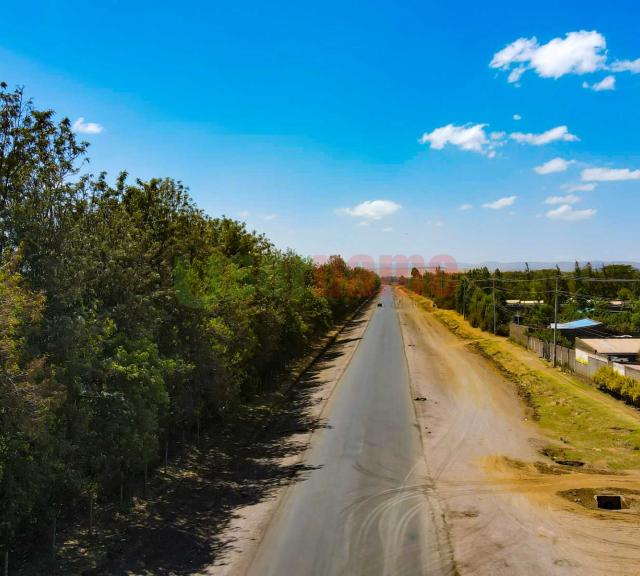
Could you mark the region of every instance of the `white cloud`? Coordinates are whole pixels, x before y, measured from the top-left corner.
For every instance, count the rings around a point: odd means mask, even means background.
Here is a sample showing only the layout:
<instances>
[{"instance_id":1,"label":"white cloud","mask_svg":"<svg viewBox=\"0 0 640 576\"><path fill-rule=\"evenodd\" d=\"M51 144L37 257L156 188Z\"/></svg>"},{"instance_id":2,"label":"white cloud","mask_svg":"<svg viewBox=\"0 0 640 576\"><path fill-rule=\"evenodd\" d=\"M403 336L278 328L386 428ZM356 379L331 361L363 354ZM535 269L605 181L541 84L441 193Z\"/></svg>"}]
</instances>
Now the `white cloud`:
<instances>
[{"instance_id":1,"label":"white cloud","mask_svg":"<svg viewBox=\"0 0 640 576\"><path fill-rule=\"evenodd\" d=\"M381 230L384 232L389 232L393 231L393 227L392 227L388 226L390 227L385 227Z\"/></svg>"},{"instance_id":2,"label":"white cloud","mask_svg":"<svg viewBox=\"0 0 640 576\"><path fill-rule=\"evenodd\" d=\"M597 92L602 91L611 91L615 90L616 80L615 76L609 75L604 78L599 82L591 84L587 83L586 81L582 83L582 87L586 89L590 89Z\"/></svg>"},{"instance_id":3,"label":"white cloud","mask_svg":"<svg viewBox=\"0 0 640 576\"><path fill-rule=\"evenodd\" d=\"M429 220L427 221L427 225L431 227L441 228L445 226L445 225L443 221L438 219L439 220Z\"/></svg>"},{"instance_id":4,"label":"white cloud","mask_svg":"<svg viewBox=\"0 0 640 576\"><path fill-rule=\"evenodd\" d=\"M456 126L452 124L447 125L439 128L437 128L430 133L425 132L418 141L423 144L429 143L431 148L439 150L450 144L463 150L481 153L486 153L488 147L489 141L484 129L488 124L469 124L461 126Z\"/></svg>"},{"instance_id":5,"label":"white cloud","mask_svg":"<svg viewBox=\"0 0 640 576\"><path fill-rule=\"evenodd\" d=\"M83 117L79 117L74 123L72 127L73 131L78 133L89 134L99 134L104 130L103 126L97 123L91 122L85 122Z\"/></svg>"},{"instance_id":6,"label":"white cloud","mask_svg":"<svg viewBox=\"0 0 640 576\"><path fill-rule=\"evenodd\" d=\"M580 140L577 136L570 133L566 125L557 126L539 134L516 132L509 134L503 131L493 131L489 133L485 130L488 124L482 123L478 124L467 124L459 126L451 124L437 128L430 132L425 132L418 141L422 144L429 143L430 147L437 150L443 150L447 145L455 146L463 150L483 154L490 158L495 158L497 150L505 144L507 137L519 143L540 146L559 141L573 142Z\"/></svg>"},{"instance_id":7,"label":"white cloud","mask_svg":"<svg viewBox=\"0 0 640 576\"><path fill-rule=\"evenodd\" d=\"M492 202L483 204L483 207L491 209L498 210L503 208L514 204L518 196L512 195L514 196L504 197L499 199Z\"/></svg>"},{"instance_id":8,"label":"white cloud","mask_svg":"<svg viewBox=\"0 0 640 576\"><path fill-rule=\"evenodd\" d=\"M244 211L240 211L238 214L239 217L244 218L248 217L250 214L250 212L246 210L242 210Z\"/></svg>"},{"instance_id":9,"label":"white cloud","mask_svg":"<svg viewBox=\"0 0 640 576\"><path fill-rule=\"evenodd\" d=\"M580 139L569 132L567 126L563 125L548 130L540 134L526 133L516 132L511 134L510 138L520 143L539 146L548 144L555 141L577 141Z\"/></svg>"},{"instance_id":10,"label":"white cloud","mask_svg":"<svg viewBox=\"0 0 640 576\"><path fill-rule=\"evenodd\" d=\"M606 39L596 31L580 31L567 33L564 39L555 38L546 44L539 47L532 56L531 64L538 74L543 77L558 78L569 73L582 74L595 71L602 67L606 59Z\"/></svg>"},{"instance_id":11,"label":"white cloud","mask_svg":"<svg viewBox=\"0 0 640 576\"><path fill-rule=\"evenodd\" d=\"M587 219L592 217L598 212L594 209L575 210L570 204L563 204L557 208L550 210L546 213L547 218L551 219L560 220L574 221Z\"/></svg>"},{"instance_id":12,"label":"white cloud","mask_svg":"<svg viewBox=\"0 0 640 576\"><path fill-rule=\"evenodd\" d=\"M473 206L472 204L464 203L466 204L462 204L459 208L460 211L467 211L472 210Z\"/></svg>"},{"instance_id":13,"label":"white cloud","mask_svg":"<svg viewBox=\"0 0 640 576\"><path fill-rule=\"evenodd\" d=\"M512 69L507 78L508 83L515 84L517 88L520 86L518 82L526 70L526 66L519 66L519 67Z\"/></svg>"},{"instance_id":14,"label":"white cloud","mask_svg":"<svg viewBox=\"0 0 640 576\"><path fill-rule=\"evenodd\" d=\"M545 175L549 174L562 172L566 171L571 161L564 160L563 158L557 157L541 165L534 168L535 172L541 175Z\"/></svg>"},{"instance_id":15,"label":"white cloud","mask_svg":"<svg viewBox=\"0 0 640 576\"><path fill-rule=\"evenodd\" d=\"M347 208L339 209L338 212L347 215L372 220L378 220L391 215L402 207L398 204L389 200L374 200L372 201L365 201L351 208Z\"/></svg>"},{"instance_id":16,"label":"white cloud","mask_svg":"<svg viewBox=\"0 0 640 576\"><path fill-rule=\"evenodd\" d=\"M599 168L589 168L583 170L581 173L581 177L582 181L589 182L612 181L640 180L640 169L635 170L631 170L627 168L621 169Z\"/></svg>"},{"instance_id":17,"label":"white cloud","mask_svg":"<svg viewBox=\"0 0 640 576\"><path fill-rule=\"evenodd\" d=\"M623 72L628 71L635 74L640 72L640 58L632 61L630 60L615 61L611 64L609 68L613 71L618 72Z\"/></svg>"},{"instance_id":18,"label":"white cloud","mask_svg":"<svg viewBox=\"0 0 640 576\"><path fill-rule=\"evenodd\" d=\"M277 214L273 213L269 214L266 214L262 216L262 219L266 221L271 221L276 219L277 218Z\"/></svg>"},{"instance_id":19,"label":"white cloud","mask_svg":"<svg viewBox=\"0 0 640 576\"><path fill-rule=\"evenodd\" d=\"M565 184L561 186L561 189L566 190L569 192L580 192L593 191L597 187L597 183L588 183L584 184Z\"/></svg>"},{"instance_id":20,"label":"white cloud","mask_svg":"<svg viewBox=\"0 0 640 576\"><path fill-rule=\"evenodd\" d=\"M508 45L500 51L494 54L492 61L490 63L490 67L506 70L514 63L525 63L529 61L531 56L538 46L537 39L534 37L530 39L520 38Z\"/></svg>"},{"instance_id":21,"label":"white cloud","mask_svg":"<svg viewBox=\"0 0 640 576\"><path fill-rule=\"evenodd\" d=\"M554 205L563 204L573 204L577 203L581 201L581 197L571 194L563 196L554 196L548 197L545 201L546 204Z\"/></svg>"},{"instance_id":22,"label":"white cloud","mask_svg":"<svg viewBox=\"0 0 640 576\"><path fill-rule=\"evenodd\" d=\"M518 114L514 114L513 116L513 120L518 121L522 119L522 116Z\"/></svg>"},{"instance_id":23,"label":"white cloud","mask_svg":"<svg viewBox=\"0 0 640 576\"><path fill-rule=\"evenodd\" d=\"M494 55L489 67L504 70L511 70L508 80L511 84L517 82L527 69L532 69L540 76L546 78L558 78L567 74L582 74L594 72L605 67L606 55L606 39L596 31L586 31L568 32L564 38L557 37L545 44L540 45L535 37L529 38L520 38L505 47Z\"/></svg>"}]
</instances>

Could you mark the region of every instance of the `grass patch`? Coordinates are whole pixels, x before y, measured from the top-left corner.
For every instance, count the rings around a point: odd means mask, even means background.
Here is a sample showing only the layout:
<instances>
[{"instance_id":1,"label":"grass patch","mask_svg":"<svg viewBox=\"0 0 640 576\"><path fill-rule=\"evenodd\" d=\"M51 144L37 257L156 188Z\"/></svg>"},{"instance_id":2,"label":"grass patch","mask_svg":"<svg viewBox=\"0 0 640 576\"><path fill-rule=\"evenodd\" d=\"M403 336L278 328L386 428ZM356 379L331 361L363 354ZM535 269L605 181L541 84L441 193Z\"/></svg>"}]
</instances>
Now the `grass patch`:
<instances>
[{"instance_id":1,"label":"grass patch","mask_svg":"<svg viewBox=\"0 0 640 576\"><path fill-rule=\"evenodd\" d=\"M502 337L497 337L470 326L457 312L435 308L429 300L404 290L419 306L432 314L451 331L462 339L469 341L468 347L486 358L509 380L517 385L519 393L534 412L534 417L552 442L545 450L556 460L581 460L593 468L619 470L640 468L640 412L636 414L620 402L611 398L582 380L552 368Z\"/></svg>"}]
</instances>

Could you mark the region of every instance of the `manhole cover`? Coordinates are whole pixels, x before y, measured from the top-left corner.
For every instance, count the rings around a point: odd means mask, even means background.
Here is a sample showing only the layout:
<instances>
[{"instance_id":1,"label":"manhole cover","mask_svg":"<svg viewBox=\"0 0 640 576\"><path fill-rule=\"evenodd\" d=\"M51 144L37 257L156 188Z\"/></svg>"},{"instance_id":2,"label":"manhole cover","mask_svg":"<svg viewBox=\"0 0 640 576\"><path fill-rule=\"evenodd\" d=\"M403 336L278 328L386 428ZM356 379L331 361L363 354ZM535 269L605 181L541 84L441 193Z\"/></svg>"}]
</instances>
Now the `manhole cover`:
<instances>
[{"instance_id":1,"label":"manhole cover","mask_svg":"<svg viewBox=\"0 0 640 576\"><path fill-rule=\"evenodd\" d=\"M607 494L597 494L594 496L598 508L610 510L619 510L623 508L624 503L624 499L621 495Z\"/></svg>"}]
</instances>

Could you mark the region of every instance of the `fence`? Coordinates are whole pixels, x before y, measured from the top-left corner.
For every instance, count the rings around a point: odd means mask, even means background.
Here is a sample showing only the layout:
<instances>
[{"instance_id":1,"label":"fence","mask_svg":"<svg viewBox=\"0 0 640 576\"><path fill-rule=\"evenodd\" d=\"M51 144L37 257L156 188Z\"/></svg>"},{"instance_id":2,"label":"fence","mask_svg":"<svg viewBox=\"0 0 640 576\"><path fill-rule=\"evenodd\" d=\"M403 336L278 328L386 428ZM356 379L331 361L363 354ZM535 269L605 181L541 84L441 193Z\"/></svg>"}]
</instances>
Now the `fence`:
<instances>
[{"instance_id":1,"label":"fence","mask_svg":"<svg viewBox=\"0 0 640 576\"><path fill-rule=\"evenodd\" d=\"M610 365L606 360L601 360L590 356L588 362L589 363L584 364L580 362L575 362L574 372L587 378L591 379L599 368Z\"/></svg>"},{"instance_id":2,"label":"fence","mask_svg":"<svg viewBox=\"0 0 640 576\"><path fill-rule=\"evenodd\" d=\"M628 364L613 362L612 366L615 371L621 375L633 378L640 381L640 366L636 364L637 365L626 365Z\"/></svg>"},{"instance_id":3,"label":"fence","mask_svg":"<svg viewBox=\"0 0 640 576\"><path fill-rule=\"evenodd\" d=\"M627 365L620 363L613 363L590 356L587 364L575 361L575 350L560 346L557 346L557 364L564 367L572 372L585 377L591 379L597 370L602 367L611 365L616 371L622 375L628 376L640 381L640 366L636 365ZM509 335L511 339L530 350L534 351L538 356L547 360L551 361L553 357L553 344L528 335L528 326L514 324L510 322L509 329Z\"/></svg>"},{"instance_id":4,"label":"fence","mask_svg":"<svg viewBox=\"0 0 640 576\"><path fill-rule=\"evenodd\" d=\"M552 362L553 356L553 344L528 335L528 327L511 323L509 326L509 334L510 338L526 348L535 352L538 356ZM556 348L556 360L557 364L566 368L571 371L576 372L575 350L558 345Z\"/></svg>"}]
</instances>

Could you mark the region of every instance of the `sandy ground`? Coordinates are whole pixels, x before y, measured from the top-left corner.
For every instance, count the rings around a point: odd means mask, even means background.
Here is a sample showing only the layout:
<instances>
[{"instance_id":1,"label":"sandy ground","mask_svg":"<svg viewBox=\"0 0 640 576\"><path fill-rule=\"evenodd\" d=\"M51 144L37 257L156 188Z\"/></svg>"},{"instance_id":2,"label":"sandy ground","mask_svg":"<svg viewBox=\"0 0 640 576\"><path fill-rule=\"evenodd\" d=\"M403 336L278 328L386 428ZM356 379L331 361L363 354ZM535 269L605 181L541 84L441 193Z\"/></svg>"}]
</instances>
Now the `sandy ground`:
<instances>
[{"instance_id":1,"label":"sandy ground","mask_svg":"<svg viewBox=\"0 0 640 576\"><path fill-rule=\"evenodd\" d=\"M212 566L199 574L222 576L236 576L246 573L269 523L273 517L286 491L286 488L275 488L270 497L252 505L240 508L220 537L229 543L225 551ZM368 307L357 322L352 322L349 328L343 330L335 343L324 357L314 367L313 374L314 386L308 403L310 407L308 417L311 421L322 422L336 386L348 366L376 308L375 300ZM314 431L304 431L290 436L285 440L293 446L284 452L295 454L272 463L284 467L291 467L305 460L305 450L309 445Z\"/></svg>"},{"instance_id":2,"label":"sandy ground","mask_svg":"<svg viewBox=\"0 0 640 576\"><path fill-rule=\"evenodd\" d=\"M401 322L414 394L427 399L415 403L434 495L441 501L449 531L456 566L459 574L592 574L605 575L640 574L640 510L632 496L630 509L613 512L597 510L591 505L592 489L606 488L636 490L640 487L640 476L637 472L616 475L579 473L557 468L539 454L546 441L529 417L512 384L505 381L487 361L467 349L465 344L398 290L396 304Z\"/></svg>"}]
</instances>

